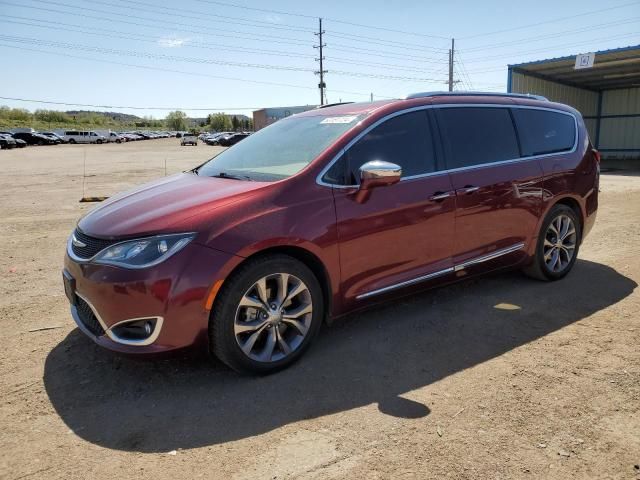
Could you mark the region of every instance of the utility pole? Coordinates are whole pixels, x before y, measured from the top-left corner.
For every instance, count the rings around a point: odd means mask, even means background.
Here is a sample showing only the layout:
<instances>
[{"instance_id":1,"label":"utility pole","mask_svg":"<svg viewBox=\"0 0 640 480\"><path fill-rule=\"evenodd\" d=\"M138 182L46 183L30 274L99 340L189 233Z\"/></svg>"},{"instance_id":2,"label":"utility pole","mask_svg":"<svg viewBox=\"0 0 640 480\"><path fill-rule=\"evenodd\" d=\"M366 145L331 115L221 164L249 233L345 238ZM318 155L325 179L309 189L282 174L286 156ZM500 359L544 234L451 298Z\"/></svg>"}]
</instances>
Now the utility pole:
<instances>
[{"instance_id":1,"label":"utility pole","mask_svg":"<svg viewBox=\"0 0 640 480\"><path fill-rule=\"evenodd\" d=\"M454 79L453 80L454 70L454 63L455 41L452 37L451 42L451 48L449 51L449 72L448 87L448 91L451 92L453 91Z\"/></svg>"},{"instance_id":2,"label":"utility pole","mask_svg":"<svg viewBox=\"0 0 640 480\"><path fill-rule=\"evenodd\" d=\"M313 47L319 49L319 58L315 60L319 62L320 68L318 72L314 72L320 76L320 81L318 85L320 92L320 105L324 105L325 101L325 94L326 84L324 81L324 74L328 72L323 67L324 56L323 55L323 47L327 46L323 42L323 34L325 33L322 27L322 18L319 18L319 31L315 35L319 37L319 45Z\"/></svg>"}]
</instances>

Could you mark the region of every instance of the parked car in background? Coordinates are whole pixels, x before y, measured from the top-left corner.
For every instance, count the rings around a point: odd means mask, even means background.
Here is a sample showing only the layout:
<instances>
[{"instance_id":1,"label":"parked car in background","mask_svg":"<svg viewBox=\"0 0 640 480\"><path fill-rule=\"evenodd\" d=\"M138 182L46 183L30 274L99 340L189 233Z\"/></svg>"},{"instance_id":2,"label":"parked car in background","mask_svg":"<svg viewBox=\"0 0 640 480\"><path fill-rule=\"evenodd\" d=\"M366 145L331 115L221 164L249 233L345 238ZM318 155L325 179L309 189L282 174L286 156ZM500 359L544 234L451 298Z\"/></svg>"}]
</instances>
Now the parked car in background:
<instances>
[{"instance_id":1,"label":"parked car in background","mask_svg":"<svg viewBox=\"0 0 640 480\"><path fill-rule=\"evenodd\" d=\"M530 276L545 281L561 280L573 269L582 241L594 225L598 204L600 156L590 142L584 120L576 109L541 98L514 94L419 93L402 99L331 106L291 116L264 128L191 171L167 177L111 199L80 220L69 238L63 276L72 315L82 331L104 348L143 356L200 345L240 372L269 373L288 366L303 354L318 332L323 321L408 293L506 268L522 269Z\"/></svg>"},{"instance_id":2,"label":"parked car in background","mask_svg":"<svg viewBox=\"0 0 640 480\"><path fill-rule=\"evenodd\" d=\"M64 137L70 144L89 143L95 143L99 144L106 143L107 139L105 136L101 135L94 131L67 130L69 131L65 131Z\"/></svg>"},{"instance_id":3,"label":"parked car in background","mask_svg":"<svg viewBox=\"0 0 640 480\"><path fill-rule=\"evenodd\" d=\"M234 145L239 142L243 140L251 135L250 133L246 133L237 133L223 137L218 140L218 145L228 147Z\"/></svg>"},{"instance_id":4,"label":"parked car in background","mask_svg":"<svg viewBox=\"0 0 640 480\"><path fill-rule=\"evenodd\" d=\"M114 132L110 132L108 139L109 142L118 143L122 143L126 141L126 138L120 134Z\"/></svg>"},{"instance_id":5,"label":"parked car in background","mask_svg":"<svg viewBox=\"0 0 640 480\"><path fill-rule=\"evenodd\" d=\"M221 138L234 134L231 132L220 132L218 133L212 134L208 136L205 140L205 144L216 146L214 145L219 145L219 142Z\"/></svg>"},{"instance_id":6,"label":"parked car in background","mask_svg":"<svg viewBox=\"0 0 640 480\"><path fill-rule=\"evenodd\" d=\"M15 147L20 148L26 147L28 143L24 141L24 140L13 137L13 133L6 131L0 131L0 135L2 135L11 139L15 142Z\"/></svg>"},{"instance_id":7,"label":"parked car in background","mask_svg":"<svg viewBox=\"0 0 640 480\"><path fill-rule=\"evenodd\" d=\"M51 138L53 138L59 140L59 143L68 143L68 142L64 137L63 135L57 134L59 133L48 131L50 132L39 132L42 134Z\"/></svg>"},{"instance_id":8,"label":"parked car in background","mask_svg":"<svg viewBox=\"0 0 640 480\"><path fill-rule=\"evenodd\" d=\"M0 133L0 149L10 149L16 147L16 141L12 136L8 134L4 134Z\"/></svg>"},{"instance_id":9,"label":"parked car in background","mask_svg":"<svg viewBox=\"0 0 640 480\"><path fill-rule=\"evenodd\" d=\"M56 145L59 144L63 143L62 140L55 135L47 133L42 132L38 132L38 134L46 137L52 140Z\"/></svg>"},{"instance_id":10,"label":"parked car in background","mask_svg":"<svg viewBox=\"0 0 640 480\"><path fill-rule=\"evenodd\" d=\"M190 145L198 146L198 137L194 134L185 133L182 137L180 142L181 146Z\"/></svg>"},{"instance_id":11,"label":"parked car in background","mask_svg":"<svg viewBox=\"0 0 640 480\"><path fill-rule=\"evenodd\" d=\"M14 138L23 140L29 145L54 145L60 143L60 142L49 137L38 133L24 132L17 132L13 134Z\"/></svg>"}]
</instances>

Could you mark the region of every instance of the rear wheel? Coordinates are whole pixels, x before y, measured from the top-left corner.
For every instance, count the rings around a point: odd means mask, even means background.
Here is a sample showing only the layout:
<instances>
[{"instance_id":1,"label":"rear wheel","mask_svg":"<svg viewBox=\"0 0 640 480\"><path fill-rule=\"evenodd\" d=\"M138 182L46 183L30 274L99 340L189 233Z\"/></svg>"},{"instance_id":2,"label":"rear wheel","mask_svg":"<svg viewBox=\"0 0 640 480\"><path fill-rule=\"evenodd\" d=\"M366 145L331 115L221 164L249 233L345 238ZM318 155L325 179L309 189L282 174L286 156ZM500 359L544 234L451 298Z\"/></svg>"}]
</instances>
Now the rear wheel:
<instances>
[{"instance_id":1,"label":"rear wheel","mask_svg":"<svg viewBox=\"0 0 640 480\"><path fill-rule=\"evenodd\" d=\"M224 283L212 310L209 329L211 349L217 357L232 368L242 373L265 374L277 371L291 364L301 356L317 334L324 314L322 292L318 280L308 267L291 257L284 255L270 255L247 262Z\"/></svg>"},{"instance_id":2,"label":"rear wheel","mask_svg":"<svg viewBox=\"0 0 640 480\"><path fill-rule=\"evenodd\" d=\"M577 258L581 233L581 224L574 210L566 205L558 204L553 207L543 222L536 247L536 251L533 262L523 270L528 275L534 278L546 281L557 280L567 275L573 267Z\"/></svg>"}]
</instances>

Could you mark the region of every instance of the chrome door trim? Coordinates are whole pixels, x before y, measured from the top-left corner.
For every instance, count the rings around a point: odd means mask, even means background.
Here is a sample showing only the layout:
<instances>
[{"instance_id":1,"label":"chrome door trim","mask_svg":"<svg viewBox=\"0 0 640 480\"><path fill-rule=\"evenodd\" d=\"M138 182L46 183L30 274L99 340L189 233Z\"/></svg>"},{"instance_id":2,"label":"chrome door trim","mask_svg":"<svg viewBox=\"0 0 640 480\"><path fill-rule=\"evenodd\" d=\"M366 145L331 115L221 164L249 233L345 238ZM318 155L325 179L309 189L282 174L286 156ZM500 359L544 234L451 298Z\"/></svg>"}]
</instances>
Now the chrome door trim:
<instances>
[{"instance_id":1,"label":"chrome door trim","mask_svg":"<svg viewBox=\"0 0 640 480\"><path fill-rule=\"evenodd\" d=\"M488 261L499 257L519 250L524 248L525 243L519 243L508 247L504 248L476 258L470 260L461 264L454 266L454 271L459 271L464 269L470 266Z\"/></svg>"},{"instance_id":2,"label":"chrome door trim","mask_svg":"<svg viewBox=\"0 0 640 480\"><path fill-rule=\"evenodd\" d=\"M371 291L357 296L356 299L359 300L367 298L400 288L418 283L450 273L454 272L454 267L449 267L449 268L418 277L413 279L396 284Z\"/></svg>"},{"instance_id":3,"label":"chrome door trim","mask_svg":"<svg viewBox=\"0 0 640 480\"><path fill-rule=\"evenodd\" d=\"M462 270L470 266L492 260L524 248L525 244L522 242L517 244L480 256L466 262L441 270L409 280L367 292L356 296L356 300L360 300L408 286Z\"/></svg>"},{"instance_id":4,"label":"chrome door trim","mask_svg":"<svg viewBox=\"0 0 640 480\"><path fill-rule=\"evenodd\" d=\"M338 185L325 182L321 179L333 165L354 144L373 129L388 120L400 115L417 111L440 108L473 107L545 110L570 116L574 118L575 132L574 144L571 150L504 160L493 162L425 173L401 178L400 182L416 179L462 171L473 170L505 164L516 163L541 158L575 153L577 149L579 141L579 133L577 116L573 113L551 107L543 107L512 104L464 104L447 104L425 105L410 108L393 112L378 120L357 135L329 161L316 177L316 183L319 185L339 189L351 189L358 188L358 184L352 185Z\"/></svg>"}]
</instances>

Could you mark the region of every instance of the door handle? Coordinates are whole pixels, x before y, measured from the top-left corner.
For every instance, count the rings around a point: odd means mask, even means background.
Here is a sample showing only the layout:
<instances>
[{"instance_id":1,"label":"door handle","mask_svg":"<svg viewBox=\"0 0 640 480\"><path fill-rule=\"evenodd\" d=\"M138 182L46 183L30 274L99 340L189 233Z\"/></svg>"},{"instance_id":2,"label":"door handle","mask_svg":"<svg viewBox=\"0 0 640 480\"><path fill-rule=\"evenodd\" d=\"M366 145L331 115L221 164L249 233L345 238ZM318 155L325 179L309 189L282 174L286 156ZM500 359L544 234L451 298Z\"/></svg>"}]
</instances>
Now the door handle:
<instances>
[{"instance_id":1,"label":"door handle","mask_svg":"<svg viewBox=\"0 0 640 480\"><path fill-rule=\"evenodd\" d=\"M464 194L470 194L475 192L479 190L481 188L477 186L465 186L464 188L456 190L457 193Z\"/></svg>"},{"instance_id":2,"label":"door handle","mask_svg":"<svg viewBox=\"0 0 640 480\"><path fill-rule=\"evenodd\" d=\"M444 192L438 191L433 194L429 199L432 201L440 201L450 197L454 194L450 191L448 192Z\"/></svg>"}]
</instances>

